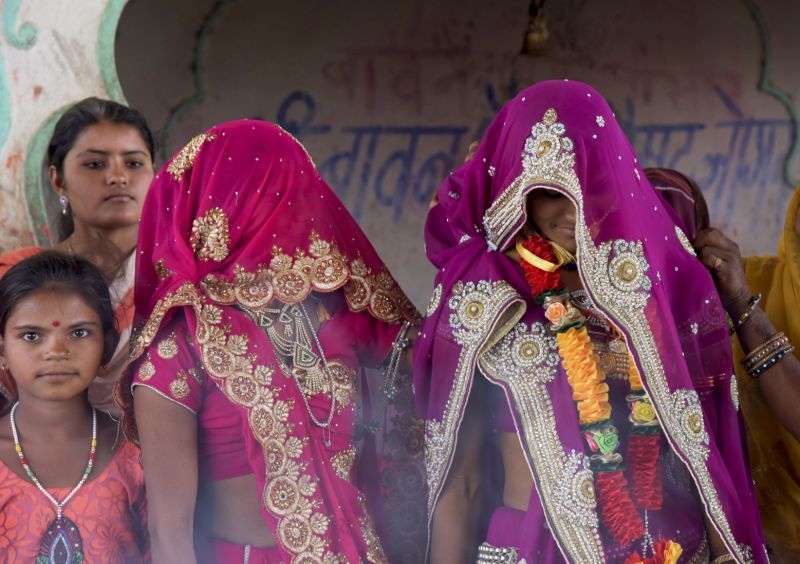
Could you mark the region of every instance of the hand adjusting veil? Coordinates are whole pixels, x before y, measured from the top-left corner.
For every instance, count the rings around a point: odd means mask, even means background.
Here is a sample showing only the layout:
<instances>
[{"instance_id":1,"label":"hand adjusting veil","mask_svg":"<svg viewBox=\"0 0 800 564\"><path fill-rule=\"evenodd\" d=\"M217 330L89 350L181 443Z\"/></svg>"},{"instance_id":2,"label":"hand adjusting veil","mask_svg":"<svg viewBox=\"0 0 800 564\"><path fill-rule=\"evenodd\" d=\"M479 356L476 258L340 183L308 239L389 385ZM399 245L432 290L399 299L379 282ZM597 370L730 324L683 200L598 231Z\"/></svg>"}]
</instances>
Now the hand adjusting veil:
<instances>
[{"instance_id":1,"label":"hand adjusting veil","mask_svg":"<svg viewBox=\"0 0 800 564\"><path fill-rule=\"evenodd\" d=\"M714 526L738 561L767 561L742 438L737 396L725 316L709 273L695 257L691 245L653 189L606 101L591 87L574 81L550 81L531 86L504 106L489 127L474 158L447 178L439 189L439 204L431 210L426 225L427 255L438 271L433 296L415 348L415 389L418 405L426 420L426 462L429 485L429 520L452 463L459 427L477 368L503 388L515 407L514 415L535 484L527 515L544 514L550 532L564 558L575 562L604 561L593 484L569 387L542 309L530 306L530 291L519 266L504 254L526 221L526 194L541 187L564 193L576 206L577 263L582 282L592 301L623 334L671 449L685 462ZM537 532L532 529L520 556L535 558Z\"/></svg>"}]
</instances>

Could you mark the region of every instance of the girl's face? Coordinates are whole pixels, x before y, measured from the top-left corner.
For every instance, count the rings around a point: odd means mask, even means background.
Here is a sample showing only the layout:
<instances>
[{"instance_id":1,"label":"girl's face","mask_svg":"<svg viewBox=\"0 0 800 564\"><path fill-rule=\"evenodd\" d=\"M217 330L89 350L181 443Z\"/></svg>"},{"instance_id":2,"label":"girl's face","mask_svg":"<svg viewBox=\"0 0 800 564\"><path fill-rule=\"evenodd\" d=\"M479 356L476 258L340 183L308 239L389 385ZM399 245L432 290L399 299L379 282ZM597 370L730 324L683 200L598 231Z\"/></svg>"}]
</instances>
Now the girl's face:
<instances>
[{"instance_id":1,"label":"girl's face","mask_svg":"<svg viewBox=\"0 0 800 564\"><path fill-rule=\"evenodd\" d=\"M556 243L572 253L576 252L575 230L576 220L576 214L574 206L569 198L557 191L544 189L535 189L527 195L527 210L528 220L541 235L548 240Z\"/></svg>"},{"instance_id":2,"label":"girl's face","mask_svg":"<svg viewBox=\"0 0 800 564\"><path fill-rule=\"evenodd\" d=\"M17 304L7 321L2 342L2 359L17 385L20 397L31 396L44 400L54 401L70 399L84 392L95 377L101 365L104 346L104 338L101 321L97 313L78 295L64 292L41 290L28 295Z\"/></svg>"},{"instance_id":3,"label":"girl's face","mask_svg":"<svg viewBox=\"0 0 800 564\"><path fill-rule=\"evenodd\" d=\"M138 223L146 194L154 174L151 156L138 130L130 125L107 122L99 122L85 128L77 137L74 144L65 157L63 165L63 176L59 176L54 166L50 168L50 181L56 191L67 196L76 222L102 229L114 229L132 226Z\"/></svg>"}]
</instances>

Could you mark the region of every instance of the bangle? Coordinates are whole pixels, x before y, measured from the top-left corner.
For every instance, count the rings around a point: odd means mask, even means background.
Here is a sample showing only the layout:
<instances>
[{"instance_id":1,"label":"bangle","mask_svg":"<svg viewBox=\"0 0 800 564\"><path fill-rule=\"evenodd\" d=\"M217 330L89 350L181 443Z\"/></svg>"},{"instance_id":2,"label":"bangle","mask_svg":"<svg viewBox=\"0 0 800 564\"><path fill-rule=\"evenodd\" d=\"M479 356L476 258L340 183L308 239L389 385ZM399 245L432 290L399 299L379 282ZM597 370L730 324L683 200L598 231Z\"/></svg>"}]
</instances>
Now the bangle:
<instances>
[{"instance_id":1,"label":"bangle","mask_svg":"<svg viewBox=\"0 0 800 564\"><path fill-rule=\"evenodd\" d=\"M710 564L723 564L729 562L736 562L735 557L729 553L719 556L711 561Z\"/></svg>"},{"instance_id":2,"label":"bangle","mask_svg":"<svg viewBox=\"0 0 800 564\"><path fill-rule=\"evenodd\" d=\"M729 334L733 335L737 330L743 326L745 322L749 319L762 299L762 293L758 293L751 297L745 310L738 319L736 323L731 322L729 328Z\"/></svg>"},{"instance_id":3,"label":"bangle","mask_svg":"<svg viewBox=\"0 0 800 564\"><path fill-rule=\"evenodd\" d=\"M761 374L784 358L795 350L793 345L788 345L788 346L778 351L757 367L748 372L752 379L757 379Z\"/></svg>"},{"instance_id":4,"label":"bangle","mask_svg":"<svg viewBox=\"0 0 800 564\"><path fill-rule=\"evenodd\" d=\"M748 371L767 357L774 353L778 350L790 344L788 339L783 332L776 332L773 336L745 356L741 362L744 368Z\"/></svg>"}]
</instances>

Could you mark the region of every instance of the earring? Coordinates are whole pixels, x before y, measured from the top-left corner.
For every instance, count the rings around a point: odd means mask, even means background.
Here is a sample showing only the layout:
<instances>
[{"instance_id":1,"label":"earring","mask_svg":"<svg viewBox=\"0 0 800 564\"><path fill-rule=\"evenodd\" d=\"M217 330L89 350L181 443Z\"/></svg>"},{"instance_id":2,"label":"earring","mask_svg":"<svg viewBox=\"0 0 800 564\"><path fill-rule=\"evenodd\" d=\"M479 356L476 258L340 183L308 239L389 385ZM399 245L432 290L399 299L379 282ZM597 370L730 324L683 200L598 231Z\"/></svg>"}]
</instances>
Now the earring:
<instances>
[{"instance_id":1,"label":"earring","mask_svg":"<svg viewBox=\"0 0 800 564\"><path fill-rule=\"evenodd\" d=\"M65 216L69 215L68 207L69 205L69 200L66 195L62 194L59 197L59 202L61 206L61 212L63 216Z\"/></svg>"}]
</instances>

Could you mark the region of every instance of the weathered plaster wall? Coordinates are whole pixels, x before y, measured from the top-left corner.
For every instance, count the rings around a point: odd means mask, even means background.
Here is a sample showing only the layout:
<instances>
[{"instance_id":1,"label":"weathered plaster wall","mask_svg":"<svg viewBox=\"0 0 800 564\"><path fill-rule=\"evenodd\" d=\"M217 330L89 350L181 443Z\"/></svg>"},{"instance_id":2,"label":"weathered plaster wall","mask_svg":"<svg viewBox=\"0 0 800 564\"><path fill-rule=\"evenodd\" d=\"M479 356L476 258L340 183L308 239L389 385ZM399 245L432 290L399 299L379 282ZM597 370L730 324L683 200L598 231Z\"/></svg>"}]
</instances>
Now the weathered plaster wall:
<instances>
[{"instance_id":1,"label":"weathered plaster wall","mask_svg":"<svg viewBox=\"0 0 800 564\"><path fill-rule=\"evenodd\" d=\"M539 79L568 77L590 82L607 96L645 165L674 166L695 177L706 191L714 221L738 237L746 252L771 252L775 246L791 191L782 178L783 159L792 144L790 116L782 102L758 90L763 38L770 39L772 83L789 93L800 93L800 76L795 71L798 49L795 39L800 4L787 0L665 0L661 2L564 0L546 3L551 34L549 55L534 59L517 56L526 20L527 0L408 2L266 2L262 0L137 0L95 1L0 0L0 214L0 251L43 238L47 204L42 195L39 166L49 118L70 101L91 94L120 96L109 48L118 12L123 11L116 42L116 61L126 98L144 112L161 135L168 155L193 134L214 123L242 117L259 117L281 123L300 137L333 187L353 212L415 301L425 302L433 274L422 253L422 230L427 200L441 178L462 160L467 147L510 94ZM761 29L750 11L755 5L764 16Z\"/></svg>"},{"instance_id":2,"label":"weathered plaster wall","mask_svg":"<svg viewBox=\"0 0 800 564\"><path fill-rule=\"evenodd\" d=\"M746 252L773 251L790 191L782 179L783 158L791 143L789 114L777 99L758 91L762 36L746 1L714 0L653 2L564 0L546 3L551 34L550 54L540 59L518 57L528 1L396 2L293 2L173 0L165 14L156 0L132 0L122 16L117 48L121 80L130 101L144 110L162 132L168 154L199 130L219 121L256 116L279 122L300 136L326 177L363 226L402 283L418 302L425 302L433 275L422 253L422 230L427 200L442 177L461 161L470 141L477 139L491 116L512 93L541 79L566 77L588 81L607 96L645 164L675 167L695 177L704 189L715 221L740 239ZM800 93L800 78L792 64L798 55L793 24L800 16L800 3L776 0L760 0L773 52L771 75L776 86ZM191 61L200 62L194 75Z\"/></svg>"},{"instance_id":3,"label":"weathered plaster wall","mask_svg":"<svg viewBox=\"0 0 800 564\"><path fill-rule=\"evenodd\" d=\"M20 246L46 242L50 230L47 215L56 212L55 199L44 181L42 163L47 144L54 124L63 109L76 100L92 94L122 100L114 62L114 43L116 26L125 0L85 0L78 2L3 0L0 4L1 31L0 36L0 252Z\"/></svg>"}]
</instances>

